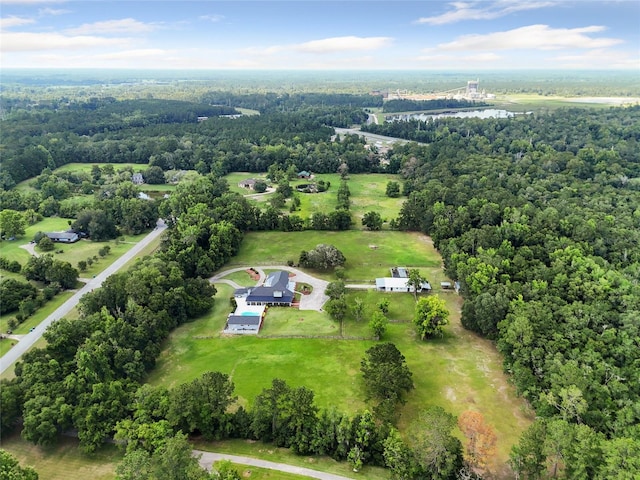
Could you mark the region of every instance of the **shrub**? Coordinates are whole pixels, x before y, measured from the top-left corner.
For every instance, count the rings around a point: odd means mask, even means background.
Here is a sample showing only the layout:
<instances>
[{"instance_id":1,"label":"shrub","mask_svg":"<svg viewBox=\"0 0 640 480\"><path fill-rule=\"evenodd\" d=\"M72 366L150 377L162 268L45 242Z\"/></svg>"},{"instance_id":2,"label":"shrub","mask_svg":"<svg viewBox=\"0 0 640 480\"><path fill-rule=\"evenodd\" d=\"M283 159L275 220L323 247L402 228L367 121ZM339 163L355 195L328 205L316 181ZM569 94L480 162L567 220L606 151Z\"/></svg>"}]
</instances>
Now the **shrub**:
<instances>
[{"instance_id":1,"label":"shrub","mask_svg":"<svg viewBox=\"0 0 640 480\"><path fill-rule=\"evenodd\" d=\"M9 271L9 272L18 273L22 270L22 266L18 261L14 260L10 260L5 257L0 257L0 268Z\"/></svg>"},{"instance_id":2,"label":"shrub","mask_svg":"<svg viewBox=\"0 0 640 480\"><path fill-rule=\"evenodd\" d=\"M55 247L54 243L49 237L45 236L44 235L37 243L38 248L43 251L51 251L55 249Z\"/></svg>"}]
</instances>

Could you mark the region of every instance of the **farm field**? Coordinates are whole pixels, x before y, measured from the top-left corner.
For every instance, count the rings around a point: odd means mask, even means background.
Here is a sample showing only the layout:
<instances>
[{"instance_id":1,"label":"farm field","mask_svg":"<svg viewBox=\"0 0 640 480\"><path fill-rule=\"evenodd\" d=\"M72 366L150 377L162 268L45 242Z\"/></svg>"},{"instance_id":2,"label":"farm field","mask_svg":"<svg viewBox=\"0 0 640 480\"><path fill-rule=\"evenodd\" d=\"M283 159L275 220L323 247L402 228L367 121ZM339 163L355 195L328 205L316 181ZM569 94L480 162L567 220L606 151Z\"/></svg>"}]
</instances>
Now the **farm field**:
<instances>
[{"instance_id":1,"label":"farm field","mask_svg":"<svg viewBox=\"0 0 640 480\"><path fill-rule=\"evenodd\" d=\"M466 410L479 410L498 435L497 453L491 470L499 474L505 466L510 449L531 420L525 403L518 398L502 371L502 359L491 343L463 329L460 323L461 298L454 293L439 290L439 281L444 279L437 254L423 236L397 232L378 232L377 267L371 268L365 258L356 254L368 240L358 240L365 232L348 231L333 234L326 242L337 245L351 261L348 277L366 278L362 271L385 277L391 265L408 265L409 257L397 262L397 251L384 245L398 244L413 253L414 263L428 264L420 270L433 283L434 293L446 300L451 322L442 338L424 342L417 338L412 323L414 301L413 294L381 294L371 291L348 292L348 303L352 304L355 297L361 298L365 305L365 318L359 322L348 315L344 322L344 336L370 336L366 323L367 313L372 312L383 295L391 301L389 317L393 320L383 340L393 342L406 357L416 388L407 397L407 403L400 407L399 427L404 430L427 406L438 405L457 415ZM269 309L261 335L236 337L221 334L230 306L228 300L234 289L218 283L217 303L211 313L174 331L148 381L155 385L173 386L192 379L209 370L218 370L231 375L240 404L250 406L253 400L275 377L284 379L292 386L306 386L315 392L316 402L322 408L334 407L352 414L366 407L364 391L360 376L360 361L374 341L310 337L321 335L339 335L339 325L322 313L297 311L283 314L284 309ZM234 261L252 265L263 256L257 246L268 245L274 255L277 248L283 257L313 245L319 232L303 232L286 235L293 237L289 243L266 232L248 235L239 256ZM297 335L308 338L273 338L269 335ZM252 245L257 248L252 255L245 248ZM331 275L323 274L325 278L332 280Z\"/></svg>"}]
</instances>

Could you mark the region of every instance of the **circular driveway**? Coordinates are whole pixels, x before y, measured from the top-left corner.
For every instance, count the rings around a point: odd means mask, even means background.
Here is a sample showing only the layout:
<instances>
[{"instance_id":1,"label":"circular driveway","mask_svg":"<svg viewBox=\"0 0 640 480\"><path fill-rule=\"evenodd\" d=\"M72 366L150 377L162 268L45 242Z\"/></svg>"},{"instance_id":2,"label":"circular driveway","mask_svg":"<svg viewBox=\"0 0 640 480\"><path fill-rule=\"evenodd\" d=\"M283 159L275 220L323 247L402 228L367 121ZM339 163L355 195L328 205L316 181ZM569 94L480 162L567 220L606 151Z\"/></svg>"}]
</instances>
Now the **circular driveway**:
<instances>
[{"instance_id":1,"label":"circular driveway","mask_svg":"<svg viewBox=\"0 0 640 480\"><path fill-rule=\"evenodd\" d=\"M294 274L291 280L298 282L309 284L312 288L312 292L307 295L301 295L299 309L302 310L312 310L321 311L324 304L329 298L325 293L326 288L329 282L314 277L296 268L287 266L274 265L270 266L252 267L259 273L260 277L257 283L258 286L263 283L266 276L264 269L273 270L283 270ZM250 266L244 267L237 267L220 272L209 279L210 283L224 283L231 284L223 279L225 276L235 272L247 270Z\"/></svg>"}]
</instances>

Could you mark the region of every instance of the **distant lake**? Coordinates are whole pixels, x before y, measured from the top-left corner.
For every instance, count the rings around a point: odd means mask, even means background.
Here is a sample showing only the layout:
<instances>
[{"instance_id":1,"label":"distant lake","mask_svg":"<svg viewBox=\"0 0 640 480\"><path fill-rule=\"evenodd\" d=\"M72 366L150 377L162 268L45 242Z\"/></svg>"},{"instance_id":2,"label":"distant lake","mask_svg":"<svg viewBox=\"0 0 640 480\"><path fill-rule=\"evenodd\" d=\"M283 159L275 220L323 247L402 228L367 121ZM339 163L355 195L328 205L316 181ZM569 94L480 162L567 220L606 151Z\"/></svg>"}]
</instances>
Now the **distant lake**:
<instances>
[{"instance_id":1,"label":"distant lake","mask_svg":"<svg viewBox=\"0 0 640 480\"><path fill-rule=\"evenodd\" d=\"M418 113L394 115L385 117L387 121L402 121L415 120L426 121L431 119L444 118L478 118L482 119L493 118L506 118L514 116L515 112L510 112L506 110L494 109L487 109L483 110L463 111L441 113L437 114Z\"/></svg>"}]
</instances>

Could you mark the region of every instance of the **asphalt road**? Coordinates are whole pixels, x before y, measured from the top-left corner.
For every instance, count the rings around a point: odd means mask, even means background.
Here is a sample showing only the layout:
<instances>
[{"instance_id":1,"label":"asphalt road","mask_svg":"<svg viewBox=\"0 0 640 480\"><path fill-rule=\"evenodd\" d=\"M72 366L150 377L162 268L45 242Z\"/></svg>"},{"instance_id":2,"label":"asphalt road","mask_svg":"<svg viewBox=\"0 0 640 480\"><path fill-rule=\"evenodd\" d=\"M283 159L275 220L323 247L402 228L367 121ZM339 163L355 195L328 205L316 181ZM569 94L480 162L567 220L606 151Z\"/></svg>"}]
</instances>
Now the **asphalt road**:
<instances>
[{"instance_id":1,"label":"asphalt road","mask_svg":"<svg viewBox=\"0 0 640 480\"><path fill-rule=\"evenodd\" d=\"M323 472L307 468L280 463L272 462L248 457L208 452L197 450L193 450L194 455L200 456L199 461L200 466L210 471L214 462L222 460L228 460L233 463L238 464L264 468L274 470L305 476L311 478L323 480L351 480L351 478Z\"/></svg>"},{"instance_id":2,"label":"asphalt road","mask_svg":"<svg viewBox=\"0 0 640 480\"><path fill-rule=\"evenodd\" d=\"M158 227L151 232L133 247L103 271L87 283L62 305L50 315L46 318L32 331L22 337L14 347L13 347L0 358L0 374L6 370L27 351L40 339L47 327L55 321L64 317L77 305L83 295L101 286L103 282L111 275L115 273L147 246L152 241L163 233L167 226L160 220L159 220Z\"/></svg>"},{"instance_id":3,"label":"asphalt road","mask_svg":"<svg viewBox=\"0 0 640 480\"><path fill-rule=\"evenodd\" d=\"M367 140L373 142L399 143L402 144L409 143L410 141L394 137L390 137L372 133L366 132L362 132L359 127L357 128L335 128L336 133L341 135L350 134L354 134L363 137Z\"/></svg>"}]
</instances>

